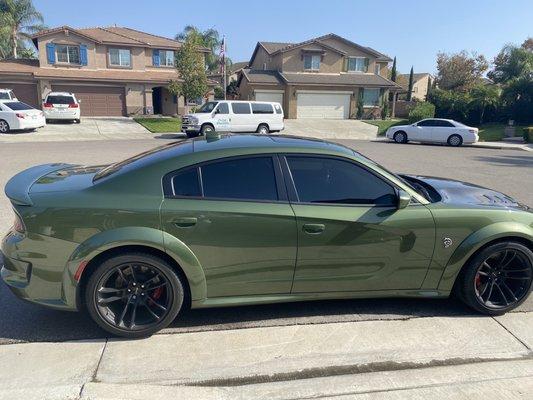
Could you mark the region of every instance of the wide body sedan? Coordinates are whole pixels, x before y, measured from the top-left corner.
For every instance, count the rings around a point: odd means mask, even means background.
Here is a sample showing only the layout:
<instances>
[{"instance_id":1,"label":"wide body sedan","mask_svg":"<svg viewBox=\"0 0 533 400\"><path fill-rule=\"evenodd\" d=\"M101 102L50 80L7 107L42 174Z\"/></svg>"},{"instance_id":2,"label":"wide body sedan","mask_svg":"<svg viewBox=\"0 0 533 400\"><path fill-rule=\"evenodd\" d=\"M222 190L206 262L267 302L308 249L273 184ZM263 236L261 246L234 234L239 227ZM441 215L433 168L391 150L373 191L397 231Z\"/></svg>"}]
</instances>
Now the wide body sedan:
<instances>
[{"instance_id":1,"label":"wide body sedan","mask_svg":"<svg viewBox=\"0 0 533 400\"><path fill-rule=\"evenodd\" d=\"M478 132L478 128L468 126L456 121L448 119L439 119L434 118L430 119L425 119L409 125L399 125L389 128L386 133L387 138L398 143L406 143L410 141L429 143L437 143L446 144L456 147L465 144L471 144L476 143L479 139Z\"/></svg>"},{"instance_id":2,"label":"wide body sedan","mask_svg":"<svg viewBox=\"0 0 533 400\"><path fill-rule=\"evenodd\" d=\"M2 134L17 130L31 130L45 126L46 124L45 118L42 111L38 110L31 106L22 102L6 100L4 101L0 101L0 134Z\"/></svg>"},{"instance_id":3,"label":"wide body sedan","mask_svg":"<svg viewBox=\"0 0 533 400\"><path fill-rule=\"evenodd\" d=\"M57 164L35 166L16 175L7 184L5 189L15 211L15 224L2 243L4 262L1 277L18 297L62 310L86 310L101 327L117 336L134 337L147 336L166 326L184 309L337 298L406 297L446 298L454 292L475 310L490 315L501 314L521 304L530 292L533 273L533 212L506 195L482 187L445 179L395 175L349 148L327 142L286 136L213 134L200 138L168 144L113 165L92 167Z\"/></svg>"}]
</instances>

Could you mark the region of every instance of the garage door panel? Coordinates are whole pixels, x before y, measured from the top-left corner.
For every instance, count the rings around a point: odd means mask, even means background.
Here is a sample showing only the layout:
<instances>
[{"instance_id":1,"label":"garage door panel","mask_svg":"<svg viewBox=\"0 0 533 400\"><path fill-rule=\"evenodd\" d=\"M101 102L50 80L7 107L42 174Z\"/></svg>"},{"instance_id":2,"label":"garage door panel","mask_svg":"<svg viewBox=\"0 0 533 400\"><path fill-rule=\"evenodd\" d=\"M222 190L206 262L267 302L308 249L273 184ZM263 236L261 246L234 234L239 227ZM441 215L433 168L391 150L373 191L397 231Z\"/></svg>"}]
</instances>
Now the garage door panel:
<instances>
[{"instance_id":1,"label":"garage door panel","mask_svg":"<svg viewBox=\"0 0 533 400\"><path fill-rule=\"evenodd\" d=\"M273 102L277 102L281 104L283 104L283 94L284 93L280 92L255 91L255 100L258 101Z\"/></svg>"},{"instance_id":2,"label":"garage door panel","mask_svg":"<svg viewBox=\"0 0 533 400\"><path fill-rule=\"evenodd\" d=\"M297 118L313 118L336 119L346 119L349 117L350 99L350 94L309 93L298 93L297 100Z\"/></svg>"},{"instance_id":3,"label":"garage door panel","mask_svg":"<svg viewBox=\"0 0 533 400\"><path fill-rule=\"evenodd\" d=\"M125 116L125 102L124 87L93 86L69 85L53 85L51 90L70 92L74 93L78 100L81 100L81 116Z\"/></svg>"},{"instance_id":4,"label":"garage door panel","mask_svg":"<svg viewBox=\"0 0 533 400\"><path fill-rule=\"evenodd\" d=\"M14 93L18 100L41 110L41 103L38 98L37 85L32 83L33 84L11 83L4 83L0 82L0 88L11 89Z\"/></svg>"}]
</instances>

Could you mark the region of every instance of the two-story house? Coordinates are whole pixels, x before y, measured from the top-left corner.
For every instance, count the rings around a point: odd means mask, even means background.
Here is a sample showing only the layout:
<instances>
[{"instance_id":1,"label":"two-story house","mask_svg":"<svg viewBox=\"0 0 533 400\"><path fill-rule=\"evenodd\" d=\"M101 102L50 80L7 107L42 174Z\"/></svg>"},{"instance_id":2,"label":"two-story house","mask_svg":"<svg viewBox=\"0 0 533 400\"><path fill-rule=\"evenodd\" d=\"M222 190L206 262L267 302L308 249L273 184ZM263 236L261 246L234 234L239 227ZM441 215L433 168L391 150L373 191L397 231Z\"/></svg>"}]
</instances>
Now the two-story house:
<instances>
[{"instance_id":1,"label":"two-story house","mask_svg":"<svg viewBox=\"0 0 533 400\"><path fill-rule=\"evenodd\" d=\"M329 34L299 43L286 43L258 42L246 69L242 71L238 82L240 98L267 101L277 101L283 104L287 118L322 118L341 119L356 118L358 109L361 108L364 117L378 117L390 91L398 91L402 88L387 78L388 65L392 60L387 56L371 48L362 46L335 34ZM362 107L357 107L360 102Z\"/></svg>"},{"instance_id":2,"label":"two-story house","mask_svg":"<svg viewBox=\"0 0 533 400\"><path fill-rule=\"evenodd\" d=\"M184 100L172 95L167 89L169 83L180 79L175 67L175 52L182 46L179 41L154 35L123 27L103 27L76 29L65 26L38 32L32 39L38 51L38 60L5 60L0 63L0 87L12 88L19 99L40 108L42 100L50 91L64 91L74 93L81 102L82 116L120 116L136 114L174 114L183 112ZM199 49L203 52L209 49ZM213 96L208 93L206 97Z\"/></svg>"},{"instance_id":3,"label":"two-story house","mask_svg":"<svg viewBox=\"0 0 533 400\"><path fill-rule=\"evenodd\" d=\"M416 99L421 101L425 101L429 90L434 79L432 75L428 73L414 73L413 78L412 99ZM398 74L396 81L403 89L400 93L400 99L404 99L407 97L407 93L409 85L410 74Z\"/></svg>"}]
</instances>

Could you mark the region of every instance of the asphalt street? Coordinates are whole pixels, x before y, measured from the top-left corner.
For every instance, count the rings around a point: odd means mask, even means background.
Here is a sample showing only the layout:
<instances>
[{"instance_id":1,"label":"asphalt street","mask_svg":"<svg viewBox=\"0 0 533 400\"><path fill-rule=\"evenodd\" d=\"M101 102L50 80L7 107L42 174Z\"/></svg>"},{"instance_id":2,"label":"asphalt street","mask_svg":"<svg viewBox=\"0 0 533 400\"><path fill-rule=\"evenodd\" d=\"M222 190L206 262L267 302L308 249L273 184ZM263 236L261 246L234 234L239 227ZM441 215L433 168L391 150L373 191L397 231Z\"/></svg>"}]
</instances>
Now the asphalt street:
<instances>
[{"instance_id":1,"label":"asphalt street","mask_svg":"<svg viewBox=\"0 0 533 400\"><path fill-rule=\"evenodd\" d=\"M417 317L475 315L462 305L452 300L411 300L385 299L295 303L290 304L190 311L174 322L172 326L163 332L184 332L301 324L310 324L387 319L408 319ZM499 190L514 197L522 202L533 206L533 152L472 148L455 148L414 144L400 145L383 142L371 142L338 140L396 172L447 177L467 181ZM163 144L170 139L166 138L160 139L124 141L80 141L37 143L4 143L0 148L0 184L2 188L10 177L20 171L33 165L51 162L66 162L82 164L99 164L117 161L147 149ZM84 314L53 311L22 302L14 297L4 285L0 283L0 344L29 341L49 341L100 338L106 336ZM9 201L3 195L0 199L0 231L6 232L13 218ZM517 311L533 311L532 297Z\"/></svg>"}]
</instances>

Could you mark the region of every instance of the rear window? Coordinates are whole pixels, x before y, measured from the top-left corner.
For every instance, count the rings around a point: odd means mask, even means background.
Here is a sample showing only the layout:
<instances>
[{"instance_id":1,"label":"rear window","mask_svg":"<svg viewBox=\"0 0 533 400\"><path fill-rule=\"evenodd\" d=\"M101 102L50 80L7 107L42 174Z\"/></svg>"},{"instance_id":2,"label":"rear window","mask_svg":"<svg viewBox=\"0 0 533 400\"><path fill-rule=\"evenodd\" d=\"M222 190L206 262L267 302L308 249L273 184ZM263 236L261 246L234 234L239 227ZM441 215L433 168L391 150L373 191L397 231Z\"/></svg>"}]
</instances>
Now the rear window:
<instances>
[{"instance_id":1,"label":"rear window","mask_svg":"<svg viewBox=\"0 0 533 400\"><path fill-rule=\"evenodd\" d=\"M5 102L4 105L10 109L15 111L24 110L29 110L33 109L33 107L25 103L21 102Z\"/></svg>"},{"instance_id":2,"label":"rear window","mask_svg":"<svg viewBox=\"0 0 533 400\"><path fill-rule=\"evenodd\" d=\"M252 109L253 114L273 114L273 109L271 104L265 103L251 103Z\"/></svg>"},{"instance_id":3,"label":"rear window","mask_svg":"<svg viewBox=\"0 0 533 400\"><path fill-rule=\"evenodd\" d=\"M248 103L232 103L232 109L234 114L249 114L251 113L250 108L250 104Z\"/></svg>"},{"instance_id":4,"label":"rear window","mask_svg":"<svg viewBox=\"0 0 533 400\"><path fill-rule=\"evenodd\" d=\"M5 99L9 99L7 100L11 99L11 98L8 92L0 92L0 99L4 100Z\"/></svg>"},{"instance_id":5,"label":"rear window","mask_svg":"<svg viewBox=\"0 0 533 400\"><path fill-rule=\"evenodd\" d=\"M275 104L274 107L276 111L276 114L280 114L282 113L282 109L280 105L279 104Z\"/></svg>"},{"instance_id":6,"label":"rear window","mask_svg":"<svg viewBox=\"0 0 533 400\"><path fill-rule=\"evenodd\" d=\"M53 96L48 96L46 103L55 104L70 104L75 102L73 97L71 96L51 95Z\"/></svg>"}]
</instances>

